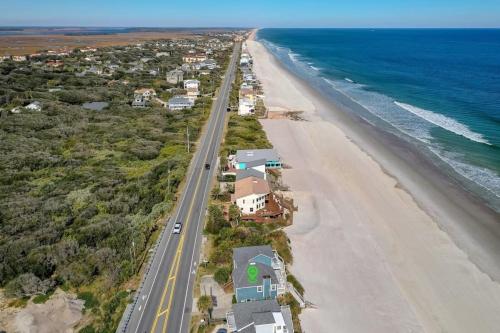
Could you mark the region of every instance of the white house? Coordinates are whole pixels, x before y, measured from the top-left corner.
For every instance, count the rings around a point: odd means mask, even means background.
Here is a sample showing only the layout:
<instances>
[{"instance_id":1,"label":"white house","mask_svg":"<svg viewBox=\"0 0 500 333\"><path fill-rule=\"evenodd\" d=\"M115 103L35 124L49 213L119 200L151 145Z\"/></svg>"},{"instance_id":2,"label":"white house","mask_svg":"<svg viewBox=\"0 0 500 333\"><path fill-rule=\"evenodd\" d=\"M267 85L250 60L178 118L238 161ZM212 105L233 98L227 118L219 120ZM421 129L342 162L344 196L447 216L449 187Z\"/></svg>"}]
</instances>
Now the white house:
<instances>
[{"instance_id":1,"label":"white house","mask_svg":"<svg viewBox=\"0 0 500 333\"><path fill-rule=\"evenodd\" d=\"M204 54L189 54L182 57L183 62L188 63L194 63L201 62L207 60L207 56Z\"/></svg>"},{"instance_id":2,"label":"white house","mask_svg":"<svg viewBox=\"0 0 500 333\"><path fill-rule=\"evenodd\" d=\"M153 89L146 88L142 88L134 91L134 95L137 96L142 96L144 99L149 100L153 97L156 96L156 91Z\"/></svg>"},{"instance_id":3,"label":"white house","mask_svg":"<svg viewBox=\"0 0 500 333\"><path fill-rule=\"evenodd\" d=\"M168 104L168 108L171 110L180 110L190 108L194 106L194 101L190 98L186 96L177 95L169 99Z\"/></svg>"},{"instance_id":4,"label":"white house","mask_svg":"<svg viewBox=\"0 0 500 333\"><path fill-rule=\"evenodd\" d=\"M195 88L197 90L199 90L200 81L191 79L192 80L185 80L184 83L184 89Z\"/></svg>"},{"instance_id":5,"label":"white house","mask_svg":"<svg viewBox=\"0 0 500 333\"><path fill-rule=\"evenodd\" d=\"M186 96L194 101L200 94L199 89L200 81L196 80L185 80L184 83L184 88L186 91Z\"/></svg>"},{"instance_id":6,"label":"white house","mask_svg":"<svg viewBox=\"0 0 500 333\"><path fill-rule=\"evenodd\" d=\"M243 179L242 179L235 182L235 192L232 196L232 200L240 209L243 214L252 214L259 210L264 208L266 204L266 198L271 192L268 182L263 179L255 177L248 177Z\"/></svg>"},{"instance_id":7,"label":"white house","mask_svg":"<svg viewBox=\"0 0 500 333\"><path fill-rule=\"evenodd\" d=\"M253 114L255 111L255 106L254 101L248 98L242 98L239 100L238 115L239 115L243 116Z\"/></svg>"}]
</instances>

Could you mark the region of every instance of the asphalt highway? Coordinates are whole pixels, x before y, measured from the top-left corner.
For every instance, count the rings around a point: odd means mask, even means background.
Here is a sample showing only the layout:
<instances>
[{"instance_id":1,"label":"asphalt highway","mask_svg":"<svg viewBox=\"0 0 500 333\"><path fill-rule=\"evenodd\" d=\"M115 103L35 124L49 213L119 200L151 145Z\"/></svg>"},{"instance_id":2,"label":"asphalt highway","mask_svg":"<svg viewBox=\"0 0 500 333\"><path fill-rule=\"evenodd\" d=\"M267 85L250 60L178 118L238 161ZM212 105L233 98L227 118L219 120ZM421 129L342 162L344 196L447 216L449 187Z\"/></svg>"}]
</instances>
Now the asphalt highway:
<instances>
[{"instance_id":1,"label":"asphalt highway","mask_svg":"<svg viewBox=\"0 0 500 333\"><path fill-rule=\"evenodd\" d=\"M120 332L140 333L151 332L188 332L193 302L193 285L199 259L203 225L206 212L206 208L211 189L210 185L216 171L217 158L224 128L227 106L232 83L239 57L240 43L235 43L234 49L218 95L213 104L210 116L188 171L187 182L176 210L162 232L149 269L143 279L143 283L136 301L132 306L131 310L122 321ZM180 234L172 234L173 225L177 222L182 223L182 230ZM205 168L206 163L210 164L210 170Z\"/></svg>"}]
</instances>

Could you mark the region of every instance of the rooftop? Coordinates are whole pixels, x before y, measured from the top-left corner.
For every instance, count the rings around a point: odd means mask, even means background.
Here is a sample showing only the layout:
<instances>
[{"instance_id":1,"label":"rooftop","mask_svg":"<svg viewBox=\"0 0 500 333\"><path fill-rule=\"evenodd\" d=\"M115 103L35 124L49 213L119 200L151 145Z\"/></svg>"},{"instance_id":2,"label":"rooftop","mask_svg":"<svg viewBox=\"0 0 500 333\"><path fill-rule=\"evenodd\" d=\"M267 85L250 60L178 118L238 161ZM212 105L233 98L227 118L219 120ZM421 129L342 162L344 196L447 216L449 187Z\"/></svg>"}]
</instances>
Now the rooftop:
<instances>
[{"instance_id":1,"label":"rooftop","mask_svg":"<svg viewBox=\"0 0 500 333\"><path fill-rule=\"evenodd\" d=\"M266 180L253 176L235 181L235 189L234 198L237 199L245 197L253 194L257 194L264 195L270 193L270 188L268 183Z\"/></svg>"},{"instance_id":2,"label":"rooftop","mask_svg":"<svg viewBox=\"0 0 500 333\"><path fill-rule=\"evenodd\" d=\"M279 156L274 149L253 149L249 150L238 150L236 154L236 161L240 163L243 162L248 162L261 159L265 159L267 161L276 161L280 160Z\"/></svg>"},{"instance_id":3,"label":"rooftop","mask_svg":"<svg viewBox=\"0 0 500 333\"><path fill-rule=\"evenodd\" d=\"M257 301L233 304L233 312L228 314L228 324L232 326L241 333L253 333L257 332L255 326L274 324L281 326L285 325L287 330L283 332L289 333L293 333L293 325L290 308L287 306L280 306L276 300L265 300L261 301ZM258 330L261 332L268 332L266 331Z\"/></svg>"},{"instance_id":4,"label":"rooftop","mask_svg":"<svg viewBox=\"0 0 500 333\"><path fill-rule=\"evenodd\" d=\"M233 250L233 254L234 266L232 276L235 288L239 288L260 285L264 276L270 276L272 283L279 283L273 267L263 264L259 262L255 262L254 258L260 255L264 255L272 259L276 256L272 250L271 246L266 245L264 246L258 246L235 248ZM248 282L247 268L249 264L255 264L259 269L259 275L254 283Z\"/></svg>"}]
</instances>

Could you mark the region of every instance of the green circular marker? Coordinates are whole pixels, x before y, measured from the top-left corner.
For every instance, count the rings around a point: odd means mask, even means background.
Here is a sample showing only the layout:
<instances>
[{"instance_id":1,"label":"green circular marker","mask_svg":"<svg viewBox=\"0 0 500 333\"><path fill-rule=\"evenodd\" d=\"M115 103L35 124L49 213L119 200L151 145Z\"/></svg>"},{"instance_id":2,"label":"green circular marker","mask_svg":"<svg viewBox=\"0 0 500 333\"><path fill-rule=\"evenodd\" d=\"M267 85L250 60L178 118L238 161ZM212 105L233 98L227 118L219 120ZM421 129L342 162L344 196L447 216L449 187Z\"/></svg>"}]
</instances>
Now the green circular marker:
<instances>
[{"instance_id":1,"label":"green circular marker","mask_svg":"<svg viewBox=\"0 0 500 333\"><path fill-rule=\"evenodd\" d=\"M249 265L247 268L247 275L248 281L249 283L253 283L257 282L257 278L259 273L259 270L257 266L253 265Z\"/></svg>"}]
</instances>

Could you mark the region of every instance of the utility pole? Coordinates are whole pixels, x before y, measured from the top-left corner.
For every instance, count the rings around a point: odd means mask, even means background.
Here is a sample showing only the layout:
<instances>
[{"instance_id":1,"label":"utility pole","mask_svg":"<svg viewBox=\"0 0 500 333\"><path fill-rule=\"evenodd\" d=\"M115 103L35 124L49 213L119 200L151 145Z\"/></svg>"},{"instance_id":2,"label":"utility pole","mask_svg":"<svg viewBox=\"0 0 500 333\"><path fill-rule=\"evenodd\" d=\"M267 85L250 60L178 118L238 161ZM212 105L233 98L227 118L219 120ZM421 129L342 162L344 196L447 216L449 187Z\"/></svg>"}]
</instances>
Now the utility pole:
<instances>
[{"instance_id":1,"label":"utility pole","mask_svg":"<svg viewBox=\"0 0 500 333\"><path fill-rule=\"evenodd\" d=\"M167 184L168 194L170 194L170 167L168 170Z\"/></svg>"},{"instance_id":2,"label":"utility pole","mask_svg":"<svg viewBox=\"0 0 500 333\"><path fill-rule=\"evenodd\" d=\"M135 249L135 243L133 239L132 241L132 253L133 259L132 257L133 264L134 274L136 270L136 265L135 258L136 254Z\"/></svg>"},{"instance_id":3,"label":"utility pole","mask_svg":"<svg viewBox=\"0 0 500 333\"><path fill-rule=\"evenodd\" d=\"M190 148L189 133L189 126L187 126L186 137L187 135L187 151L188 153L190 152Z\"/></svg>"}]
</instances>

